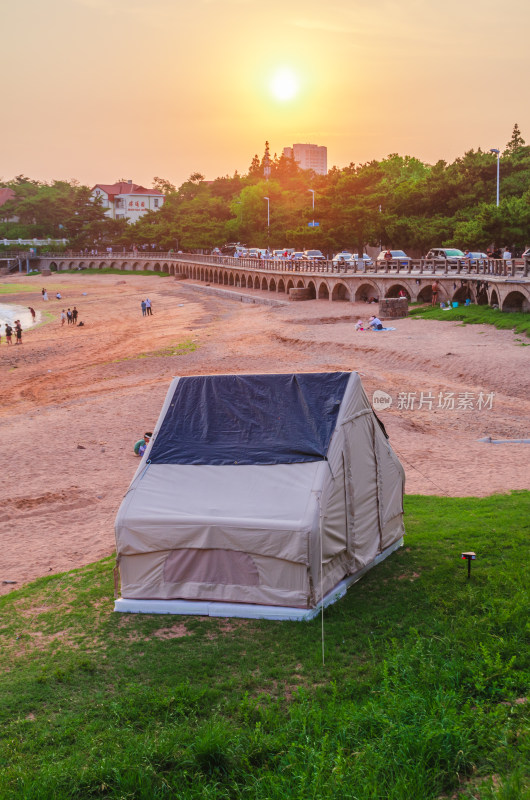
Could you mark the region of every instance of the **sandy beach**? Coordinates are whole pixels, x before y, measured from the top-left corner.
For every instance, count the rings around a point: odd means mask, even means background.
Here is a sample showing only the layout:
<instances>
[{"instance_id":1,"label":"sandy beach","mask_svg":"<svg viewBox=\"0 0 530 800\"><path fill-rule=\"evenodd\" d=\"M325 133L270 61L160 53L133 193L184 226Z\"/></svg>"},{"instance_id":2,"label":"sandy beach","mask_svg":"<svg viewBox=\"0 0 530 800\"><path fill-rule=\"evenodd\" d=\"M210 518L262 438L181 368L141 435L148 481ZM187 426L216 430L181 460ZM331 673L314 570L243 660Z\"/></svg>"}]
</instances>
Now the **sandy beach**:
<instances>
[{"instance_id":1,"label":"sandy beach","mask_svg":"<svg viewBox=\"0 0 530 800\"><path fill-rule=\"evenodd\" d=\"M0 421L4 468L0 488L1 518L0 593L9 592L36 577L77 567L114 552L113 519L138 463L131 447L144 431L153 429L171 378L176 375L246 372L360 371L369 398L378 390L389 395L393 403L379 413L407 473L407 493L476 496L529 488L530 446L522 444L487 444L477 441L486 436L502 439L529 438L530 354L523 337L491 327L408 319L395 321L396 330L386 333L355 333L354 324L359 317L366 320L375 307L359 304L310 301L279 306L251 305L197 291L188 280L128 275L59 275L6 279L32 287L32 291L2 296L2 303L33 307L44 314L42 324L24 328L23 345L7 347L3 329L0 350L2 385ZM60 325L60 308L77 306L82 327ZM153 316L143 318L139 304L148 295L153 304ZM42 302L41 287L46 287L51 299L59 288L64 299Z\"/></svg>"}]
</instances>

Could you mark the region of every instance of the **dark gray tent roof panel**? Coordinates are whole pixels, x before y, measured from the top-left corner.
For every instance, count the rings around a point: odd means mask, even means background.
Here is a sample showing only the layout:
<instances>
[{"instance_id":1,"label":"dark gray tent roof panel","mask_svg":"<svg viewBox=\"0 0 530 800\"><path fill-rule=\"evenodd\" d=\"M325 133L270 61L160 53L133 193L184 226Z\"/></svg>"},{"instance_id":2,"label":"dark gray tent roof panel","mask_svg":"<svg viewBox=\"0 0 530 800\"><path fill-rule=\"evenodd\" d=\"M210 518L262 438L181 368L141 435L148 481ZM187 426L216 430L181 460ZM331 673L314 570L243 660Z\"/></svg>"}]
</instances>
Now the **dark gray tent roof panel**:
<instances>
[{"instance_id":1,"label":"dark gray tent roof panel","mask_svg":"<svg viewBox=\"0 0 530 800\"><path fill-rule=\"evenodd\" d=\"M328 373L196 376L180 378L149 456L149 461L154 464L220 465L283 464L325 460L350 373Z\"/></svg>"}]
</instances>

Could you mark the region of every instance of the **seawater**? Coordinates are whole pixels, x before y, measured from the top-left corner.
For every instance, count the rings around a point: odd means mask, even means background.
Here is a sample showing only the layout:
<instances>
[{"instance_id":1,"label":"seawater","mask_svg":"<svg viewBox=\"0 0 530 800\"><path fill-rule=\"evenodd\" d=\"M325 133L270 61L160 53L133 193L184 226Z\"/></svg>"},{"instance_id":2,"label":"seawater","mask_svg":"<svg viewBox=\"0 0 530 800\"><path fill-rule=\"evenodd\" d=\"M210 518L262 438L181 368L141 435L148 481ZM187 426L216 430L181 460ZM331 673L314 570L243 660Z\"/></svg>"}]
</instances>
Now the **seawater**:
<instances>
[{"instance_id":1,"label":"seawater","mask_svg":"<svg viewBox=\"0 0 530 800\"><path fill-rule=\"evenodd\" d=\"M36 318L35 323L33 323L31 314L27 306L2 304L0 302L0 335L5 336L5 324L8 323L13 327L15 319L19 319L23 330L29 329L35 324L41 321L41 313L36 309Z\"/></svg>"}]
</instances>

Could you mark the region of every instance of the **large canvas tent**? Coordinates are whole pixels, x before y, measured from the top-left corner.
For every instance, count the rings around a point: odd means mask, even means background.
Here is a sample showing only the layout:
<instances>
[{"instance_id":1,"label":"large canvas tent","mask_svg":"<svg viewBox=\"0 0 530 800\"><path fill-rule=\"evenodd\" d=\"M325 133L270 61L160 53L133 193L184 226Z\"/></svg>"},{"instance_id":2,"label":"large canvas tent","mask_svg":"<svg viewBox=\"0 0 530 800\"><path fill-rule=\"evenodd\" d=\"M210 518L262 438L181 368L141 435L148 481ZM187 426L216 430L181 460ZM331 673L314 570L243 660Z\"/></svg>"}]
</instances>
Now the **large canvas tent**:
<instances>
[{"instance_id":1,"label":"large canvas tent","mask_svg":"<svg viewBox=\"0 0 530 800\"><path fill-rule=\"evenodd\" d=\"M196 376L173 379L151 440L116 517L116 538L122 597L114 604L117 611L302 619L313 616L322 602L327 603L343 594L347 586L402 543L404 472L368 400L357 373L330 373Z\"/></svg>"}]
</instances>

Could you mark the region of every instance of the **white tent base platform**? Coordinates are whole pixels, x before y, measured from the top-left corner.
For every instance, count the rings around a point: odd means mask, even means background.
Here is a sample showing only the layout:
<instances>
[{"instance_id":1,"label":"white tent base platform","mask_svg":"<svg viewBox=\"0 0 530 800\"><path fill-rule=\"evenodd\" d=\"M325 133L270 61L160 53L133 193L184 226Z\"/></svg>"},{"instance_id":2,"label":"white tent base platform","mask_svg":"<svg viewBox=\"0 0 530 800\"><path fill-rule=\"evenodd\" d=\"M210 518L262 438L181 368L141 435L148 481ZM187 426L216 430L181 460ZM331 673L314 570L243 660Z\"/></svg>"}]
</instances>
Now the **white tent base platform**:
<instances>
[{"instance_id":1,"label":"white tent base platform","mask_svg":"<svg viewBox=\"0 0 530 800\"><path fill-rule=\"evenodd\" d=\"M343 579L331 590L315 608L309 609L239 603L181 600L132 599L120 598L116 600L114 609L116 612L131 613L185 615L200 615L204 616L297 621L309 621L316 617L322 608L332 604L343 597L351 585L356 582L370 569L380 563L403 544L403 537L383 551L369 564L354 574Z\"/></svg>"}]
</instances>

